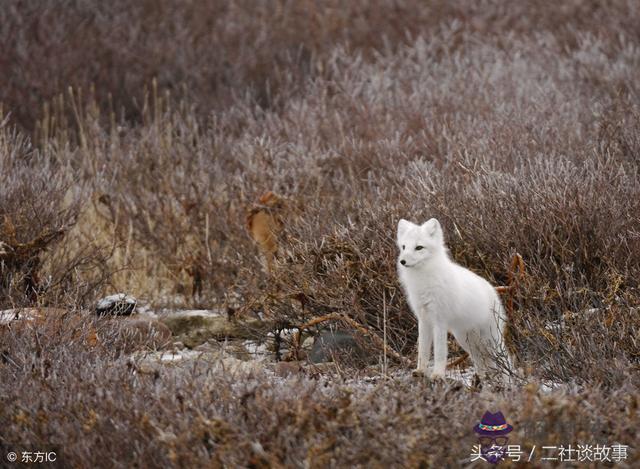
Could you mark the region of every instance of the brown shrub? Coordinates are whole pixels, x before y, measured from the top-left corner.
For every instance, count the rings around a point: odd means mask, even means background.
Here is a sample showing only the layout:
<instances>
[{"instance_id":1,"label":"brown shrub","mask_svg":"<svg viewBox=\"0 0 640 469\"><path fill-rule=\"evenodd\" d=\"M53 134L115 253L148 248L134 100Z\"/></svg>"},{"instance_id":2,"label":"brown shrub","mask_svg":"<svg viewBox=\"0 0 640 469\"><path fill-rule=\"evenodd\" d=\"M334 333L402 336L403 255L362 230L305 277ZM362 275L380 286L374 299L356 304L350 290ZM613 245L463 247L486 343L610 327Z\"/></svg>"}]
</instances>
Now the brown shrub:
<instances>
[{"instance_id":1,"label":"brown shrub","mask_svg":"<svg viewBox=\"0 0 640 469\"><path fill-rule=\"evenodd\" d=\"M637 401L638 374L627 375L624 385L611 390L566 388L548 392L536 382L493 396L470 392L447 384L432 385L405 377L370 384L310 379L300 375L284 379L262 372L251 373L215 371L198 361L182 366L167 366L154 373L143 373L132 359L117 357L69 339L63 329L56 334L10 334L0 329L2 343L0 369L0 422L5 430L0 437L1 452L55 450L62 465L173 467L210 465L239 466L333 467L390 465L399 467L456 466L469 459L476 440L472 428L487 409L500 409L514 427L509 444L519 444L527 456L536 444L535 462L548 455L541 447L585 443L612 446L615 442L630 447L626 461L631 467L638 462Z\"/></svg>"},{"instance_id":2,"label":"brown shrub","mask_svg":"<svg viewBox=\"0 0 640 469\"><path fill-rule=\"evenodd\" d=\"M19 306L51 301L63 294L57 286L87 260L78 256L61 262L52 270L43 270L44 253L60 241L75 222L79 209L80 187L71 188L72 182L50 153L37 151L33 149L28 139L0 125L0 247L0 307Z\"/></svg>"},{"instance_id":3,"label":"brown shrub","mask_svg":"<svg viewBox=\"0 0 640 469\"><path fill-rule=\"evenodd\" d=\"M634 2L566 2L552 9L544 2L390 2L239 2L135 3L67 2L67 14L48 22L57 12L58 2L12 2L0 11L1 62L0 99L24 128L35 129L36 152L20 132L0 132L0 227L5 245L14 231L24 245L63 228L67 234L37 253L40 278L53 278L46 302L85 304L107 289L125 290L156 304L195 304L273 318L279 329L294 327L322 314L341 313L381 337L386 309L389 344L404 357L413 357L417 328L395 277L395 229L400 216L419 221L435 216L442 222L453 258L497 284L506 284L508 264L515 252L522 254L528 270L514 298L513 342L526 378L578 384L580 392L547 398L530 389L509 390L502 405L523 421L541 421L542 435L532 426L520 436L554 444L562 432L579 439L591 435L635 444L630 428L637 405L628 396L637 391L640 255L638 239L640 135L638 25L640 14ZM58 381L22 373L41 369L32 335L7 338L9 358L0 368L10 404L0 416L16 437L0 443L26 445L38 438L67 445L71 461L91 461L92 443L131 465L157 454L159 466L218 458L224 464L299 464L310 456L334 465L366 463L375 457L386 464L459 463L438 446L446 435L424 436L424 428L465 407L479 411L483 403L463 393L453 397L419 383L390 383L345 403L336 384L327 396L311 383L294 384L295 395L261 377L233 379L198 371L172 372L158 385L132 374L118 355L82 349L76 341L49 344L64 365ZM297 213L284 224L271 273L260 270L259 251L244 228L247 208L267 190L282 195ZM24 303L21 282L33 268L25 263L2 288L1 305ZM71 423L32 423L38 406L75 415ZM47 394L25 384L27 379L54 384L59 392ZM87 401L75 407L63 390L78 388ZM160 403L150 414L143 404L155 399ZM619 417L606 434L607 414ZM368 340L374 354L382 354L376 340ZM391 448L388 428L401 440ZM466 426L453 426L453 436L462 436ZM15 428L27 415L30 419L24 431ZM43 101L66 92L41 111ZM89 385L96 375L104 393ZM118 421L132 438L120 438ZM366 426L351 424L361 414ZM77 433L88 418L86 436Z\"/></svg>"},{"instance_id":4,"label":"brown shrub","mask_svg":"<svg viewBox=\"0 0 640 469\"><path fill-rule=\"evenodd\" d=\"M442 33L442 41L433 48L437 58L466 47L470 35L480 41L493 41L501 48L511 48L515 38L548 37L550 46L572 53L591 37L601 40L603 54L613 58L622 41L637 42L637 10L632 2L618 0L605 6L592 2L570 1L549 9L544 1L474 4L463 1L434 0L426 4L417 0L393 1L387 0L342 2L331 0L321 2L253 1L244 0L200 2L185 2L144 0L134 3L123 1L7 0L0 14L0 63L4 72L0 77L0 100L18 123L28 129L34 129L37 120L49 114L42 104L66 92L68 86L94 91L102 108L133 121L139 121L143 107L142 90L156 77L160 88L190 99L200 116L231 107L239 96L246 96L264 108L284 106L290 95L304 91L306 83L318 76L334 77L331 59L335 49L343 48L372 58L380 51L392 55L421 35L429 38ZM583 78L597 83L602 80L602 72L581 60ZM623 89L629 82L619 81L616 86ZM74 114L70 111L65 118L74 122Z\"/></svg>"}]
</instances>

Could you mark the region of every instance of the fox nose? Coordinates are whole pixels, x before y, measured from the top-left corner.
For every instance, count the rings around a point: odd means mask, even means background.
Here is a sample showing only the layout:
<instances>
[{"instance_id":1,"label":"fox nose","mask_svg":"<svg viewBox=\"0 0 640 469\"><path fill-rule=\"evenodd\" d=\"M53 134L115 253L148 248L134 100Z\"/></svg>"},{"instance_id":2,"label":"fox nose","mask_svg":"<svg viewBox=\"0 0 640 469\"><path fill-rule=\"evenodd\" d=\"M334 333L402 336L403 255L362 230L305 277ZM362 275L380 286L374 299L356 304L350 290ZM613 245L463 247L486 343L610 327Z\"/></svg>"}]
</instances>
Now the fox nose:
<instances>
[{"instance_id":1,"label":"fox nose","mask_svg":"<svg viewBox=\"0 0 640 469\"><path fill-rule=\"evenodd\" d=\"M404 264L405 266L406 262L405 260L401 260L400 262L403 266Z\"/></svg>"}]
</instances>

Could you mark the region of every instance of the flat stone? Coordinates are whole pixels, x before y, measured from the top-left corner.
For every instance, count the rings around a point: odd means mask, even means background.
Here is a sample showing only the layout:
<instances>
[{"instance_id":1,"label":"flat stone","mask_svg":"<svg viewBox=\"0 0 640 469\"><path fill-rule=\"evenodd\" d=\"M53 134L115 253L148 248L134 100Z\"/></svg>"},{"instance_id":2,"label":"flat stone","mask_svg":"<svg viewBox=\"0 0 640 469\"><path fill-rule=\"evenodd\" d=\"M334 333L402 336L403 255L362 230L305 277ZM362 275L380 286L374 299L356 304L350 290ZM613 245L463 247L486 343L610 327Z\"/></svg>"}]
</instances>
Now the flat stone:
<instances>
[{"instance_id":1,"label":"flat stone","mask_svg":"<svg viewBox=\"0 0 640 469\"><path fill-rule=\"evenodd\" d=\"M308 356L311 363L320 363L333 361L333 356L347 356L362 360L364 354L361 348L353 336L348 331L338 331L325 331L320 334L314 342L312 349Z\"/></svg>"},{"instance_id":2,"label":"flat stone","mask_svg":"<svg viewBox=\"0 0 640 469\"><path fill-rule=\"evenodd\" d=\"M239 339L248 340L266 336L273 326L272 322L259 320L239 321L229 321L226 317L210 315L198 315L191 311L187 314L173 313L160 317L160 321L164 323L172 332L175 338L180 341L188 348L193 348L212 340L221 341L231 339Z\"/></svg>"}]
</instances>

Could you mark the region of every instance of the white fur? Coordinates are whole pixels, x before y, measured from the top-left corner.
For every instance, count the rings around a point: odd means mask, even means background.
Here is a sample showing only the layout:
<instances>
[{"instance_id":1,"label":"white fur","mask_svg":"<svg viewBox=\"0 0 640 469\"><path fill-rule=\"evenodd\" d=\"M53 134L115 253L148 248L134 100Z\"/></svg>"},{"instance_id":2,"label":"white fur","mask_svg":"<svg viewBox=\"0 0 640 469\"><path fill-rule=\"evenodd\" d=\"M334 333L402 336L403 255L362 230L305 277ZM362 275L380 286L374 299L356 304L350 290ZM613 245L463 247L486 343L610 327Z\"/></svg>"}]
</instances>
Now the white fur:
<instances>
[{"instance_id":1,"label":"white fur","mask_svg":"<svg viewBox=\"0 0 640 469\"><path fill-rule=\"evenodd\" d=\"M486 375L491 368L497 368L495 361L499 358L509 364L508 354L504 345L503 333L506 320L504 311L497 292L486 280L469 270L457 264L450 259L444 243L442 228L437 220L432 218L420 226L405 220L399 220L397 239L399 249L398 268L400 281L406 293L409 305L417 318L419 330L417 372L426 373L433 343L434 351L434 364L431 377L444 377L447 361L447 331L451 332L459 343L469 354L479 375ZM421 245L422 249L416 250Z\"/></svg>"}]
</instances>

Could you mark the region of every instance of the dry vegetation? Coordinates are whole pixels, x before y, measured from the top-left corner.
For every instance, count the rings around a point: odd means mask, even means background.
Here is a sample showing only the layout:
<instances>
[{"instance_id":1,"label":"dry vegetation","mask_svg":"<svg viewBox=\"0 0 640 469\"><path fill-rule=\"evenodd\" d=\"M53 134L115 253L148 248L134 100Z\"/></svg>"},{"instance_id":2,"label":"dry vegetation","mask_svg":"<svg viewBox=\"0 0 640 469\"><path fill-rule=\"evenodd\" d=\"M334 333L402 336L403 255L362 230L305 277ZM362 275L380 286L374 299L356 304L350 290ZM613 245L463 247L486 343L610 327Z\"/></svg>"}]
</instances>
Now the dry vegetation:
<instances>
[{"instance_id":1,"label":"dry vegetation","mask_svg":"<svg viewBox=\"0 0 640 469\"><path fill-rule=\"evenodd\" d=\"M341 313L381 337L385 305L389 342L395 353L414 359L417 328L396 281L394 235L398 218L441 220L453 258L498 284L506 284L511 257L521 254L528 269L513 297L512 344L527 381L551 380L576 387L571 394L542 394L534 383L499 394L494 402L514 423L514 440L524 444L623 443L633 448L629 461L637 461L640 346L640 8L635 1L563 2L552 8L544 1L242 1L225 2L6 0L0 16L0 308L38 305L83 310L102 294L122 289L158 306L180 305L226 308L240 317L261 313L286 328L328 313ZM458 465L468 454L474 439L470 429L487 405L476 393L403 380L355 389L338 380L322 384L305 378L274 382L262 374L240 376L196 367L149 375L137 373L114 339L111 348L94 348L63 322L63 328L0 328L0 451L49 445L60 449L68 466L193 466L197 461L232 466L381 466ZM245 226L252 207L268 190L280 195L278 252L267 271ZM369 341L376 361L381 348Z\"/></svg>"}]
</instances>

